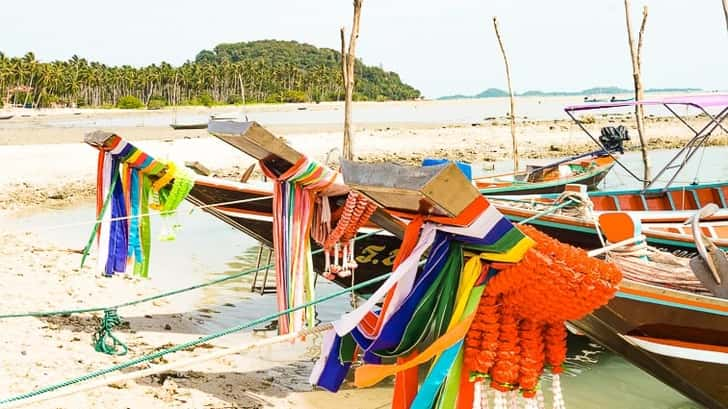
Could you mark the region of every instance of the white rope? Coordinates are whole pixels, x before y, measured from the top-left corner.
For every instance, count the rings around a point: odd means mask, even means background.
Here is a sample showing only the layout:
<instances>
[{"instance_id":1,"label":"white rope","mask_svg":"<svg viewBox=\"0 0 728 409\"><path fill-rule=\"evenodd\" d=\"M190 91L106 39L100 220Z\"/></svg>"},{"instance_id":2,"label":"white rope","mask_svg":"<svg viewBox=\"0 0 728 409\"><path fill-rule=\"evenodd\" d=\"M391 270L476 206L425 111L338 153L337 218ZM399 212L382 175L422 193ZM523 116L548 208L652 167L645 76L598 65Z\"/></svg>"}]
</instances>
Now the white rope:
<instances>
[{"instance_id":1,"label":"white rope","mask_svg":"<svg viewBox=\"0 0 728 409\"><path fill-rule=\"evenodd\" d=\"M212 352L208 354L191 358L184 360L137 371L113 376L104 377L95 381L83 383L75 387L71 387L67 389L38 396L21 401L12 402L6 405L0 405L3 409L21 407L82 392L113 383L120 383L165 372L172 370L197 364L216 359L226 356L239 353L249 349L280 343L294 341L298 338L326 331L333 328L332 323L325 323L312 328L284 335L268 338L254 342L246 343L236 347Z\"/></svg>"},{"instance_id":2,"label":"white rope","mask_svg":"<svg viewBox=\"0 0 728 409\"><path fill-rule=\"evenodd\" d=\"M15 230L10 231L13 233L29 233L45 231L50 231L73 227L83 226L86 225L101 224L101 221L96 219L92 220L47 226L35 229ZM246 203L269 199L272 199L273 196L263 196L259 197L202 205L197 205L190 203L195 209L203 210L204 209L224 206L228 205ZM148 216L160 216L166 214L170 214L178 211L161 211L159 212L151 212L130 216L111 218L103 220L103 223L126 220Z\"/></svg>"}]
</instances>

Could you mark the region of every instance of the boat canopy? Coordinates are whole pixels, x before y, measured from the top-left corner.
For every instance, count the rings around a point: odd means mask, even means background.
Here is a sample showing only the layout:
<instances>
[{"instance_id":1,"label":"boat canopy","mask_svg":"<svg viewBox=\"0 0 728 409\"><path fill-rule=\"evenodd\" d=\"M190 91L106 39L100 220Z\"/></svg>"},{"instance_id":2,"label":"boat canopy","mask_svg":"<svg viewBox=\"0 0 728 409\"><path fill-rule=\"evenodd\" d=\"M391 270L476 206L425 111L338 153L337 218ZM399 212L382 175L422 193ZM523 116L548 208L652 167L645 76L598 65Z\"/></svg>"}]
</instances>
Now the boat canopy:
<instances>
[{"instance_id":1,"label":"boat canopy","mask_svg":"<svg viewBox=\"0 0 728 409\"><path fill-rule=\"evenodd\" d=\"M620 101L600 103L581 104L566 107L565 111L578 126L596 143L603 148L603 144L585 127L583 122L577 118L576 114L581 111L588 111L613 108L637 106L662 106L687 127L693 136L667 163L656 175L652 180L645 180L637 175L615 157L615 161L630 175L637 180L644 183L643 193L656 186L659 179L666 178L663 189L669 188L675 180L676 176L682 171L693 156L705 143L715 129L720 129L728 133L727 127L722 122L728 118L728 94L705 94L701 95L694 95L672 96L656 99L651 99L635 101ZM707 122L702 126L695 127L674 109L676 105L696 108L707 117ZM709 113L706 108L718 108L718 112L714 114Z\"/></svg>"},{"instance_id":2,"label":"boat canopy","mask_svg":"<svg viewBox=\"0 0 728 409\"><path fill-rule=\"evenodd\" d=\"M702 110L709 107L720 107L724 108L728 107L728 94L707 94L703 95L691 95L673 96L656 99L650 99L635 101L621 101L598 103L592 103L575 105L566 107L564 111L569 112L590 110L610 108L625 107L640 105L646 106L649 105L662 105L666 106L673 105L683 105L692 106Z\"/></svg>"}]
</instances>

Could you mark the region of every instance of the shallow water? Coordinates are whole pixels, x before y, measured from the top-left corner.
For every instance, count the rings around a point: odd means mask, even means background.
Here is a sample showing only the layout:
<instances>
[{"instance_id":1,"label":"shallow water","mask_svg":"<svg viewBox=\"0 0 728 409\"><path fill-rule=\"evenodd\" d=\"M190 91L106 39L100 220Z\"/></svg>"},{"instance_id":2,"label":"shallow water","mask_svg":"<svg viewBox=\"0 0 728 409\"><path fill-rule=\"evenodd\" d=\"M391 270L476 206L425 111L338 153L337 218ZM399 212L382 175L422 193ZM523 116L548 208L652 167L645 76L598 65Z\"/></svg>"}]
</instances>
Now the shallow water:
<instances>
[{"instance_id":1,"label":"shallow water","mask_svg":"<svg viewBox=\"0 0 728 409\"><path fill-rule=\"evenodd\" d=\"M180 223L181 227L174 241L153 241L150 277L160 289L169 290L217 278L255 266L258 246L253 240L214 218L184 203L175 220L161 221L156 216L153 221L153 237L156 237L164 224ZM572 337L570 341L567 376L561 377L569 407L584 409L599 408L698 408L698 406L619 357L590 342L586 338ZM206 332L211 332L242 323L275 311L275 295L261 296L250 291L253 276L249 276L175 296L175 304L184 305L186 311L194 311ZM69 208L22 215L3 221L3 226L13 231L34 230L44 239L69 248L83 248L91 229L90 225L77 226L49 231L50 226L93 221L94 209L92 203ZM348 297L343 296L317 307L318 318L324 321L335 319L343 312L351 309ZM335 291L337 287L321 279L318 284L318 296ZM269 280L273 281L272 271Z\"/></svg>"}]
</instances>

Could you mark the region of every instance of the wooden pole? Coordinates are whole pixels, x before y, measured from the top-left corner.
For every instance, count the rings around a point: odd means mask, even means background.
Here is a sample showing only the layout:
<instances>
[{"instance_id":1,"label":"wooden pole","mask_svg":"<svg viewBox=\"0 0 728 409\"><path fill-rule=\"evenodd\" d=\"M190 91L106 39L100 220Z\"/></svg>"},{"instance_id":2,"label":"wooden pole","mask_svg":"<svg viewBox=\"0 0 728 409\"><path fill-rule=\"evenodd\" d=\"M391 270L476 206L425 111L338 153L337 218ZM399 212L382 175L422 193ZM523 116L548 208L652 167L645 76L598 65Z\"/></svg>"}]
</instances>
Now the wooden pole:
<instances>
[{"instance_id":1,"label":"wooden pole","mask_svg":"<svg viewBox=\"0 0 728 409\"><path fill-rule=\"evenodd\" d=\"M641 78L641 53L648 11L647 5L643 9L643 16L640 28L637 47L635 45L631 28L630 5L630 0L624 0L626 21L628 36L633 72L633 78L635 93L635 100L640 101L644 99L644 93ZM640 140L644 171L643 182L646 187L651 179L651 172L649 158L647 150L647 140L644 127L644 111L643 106L639 104L635 106L635 113L638 135Z\"/></svg>"},{"instance_id":2,"label":"wooden pole","mask_svg":"<svg viewBox=\"0 0 728 409\"><path fill-rule=\"evenodd\" d=\"M726 22L726 27L728 31L728 0L723 0L723 5Z\"/></svg>"},{"instance_id":3,"label":"wooden pole","mask_svg":"<svg viewBox=\"0 0 728 409\"><path fill-rule=\"evenodd\" d=\"M353 0L354 9L353 22L348 47L348 51L345 50L344 28L342 27L340 31L341 41L342 63L342 70L345 95L345 105L344 134L342 154L345 159L349 160L353 160L353 154L351 124L351 115L354 84L355 50L356 44L359 34L359 26L362 2L364 0Z\"/></svg>"},{"instance_id":4,"label":"wooden pole","mask_svg":"<svg viewBox=\"0 0 728 409\"><path fill-rule=\"evenodd\" d=\"M503 57L505 66L510 102L510 111L511 130L512 142L513 156L514 172L517 172L519 168L518 152L516 138L516 128L514 107L515 105L510 73L509 63L507 57L503 42L499 31L499 27L497 17L493 17L493 23L496 35Z\"/></svg>"}]
</instances>

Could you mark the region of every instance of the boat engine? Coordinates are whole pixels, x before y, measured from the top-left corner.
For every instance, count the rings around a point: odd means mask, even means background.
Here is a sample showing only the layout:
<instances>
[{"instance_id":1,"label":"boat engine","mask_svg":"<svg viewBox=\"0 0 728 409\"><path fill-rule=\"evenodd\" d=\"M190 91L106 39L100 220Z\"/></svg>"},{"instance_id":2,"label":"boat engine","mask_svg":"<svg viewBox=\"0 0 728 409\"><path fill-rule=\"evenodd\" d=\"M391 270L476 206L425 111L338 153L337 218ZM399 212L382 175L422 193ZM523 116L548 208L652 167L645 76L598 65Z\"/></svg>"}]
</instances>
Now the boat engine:
<instances>
[{"instance_id":1,"label":"boat engine","mask_svg":"<svg viewBox=\"0 0 728 409\"><path fill-rule=\"evenodd\" d=\"M612 126L608 126L601 128L601 134L599 138L599 141L608 152L618 152L622 155L624 153L623 142L630 140L627 129L622 124L616 127Z\"/></svg>"}]
</instances>

